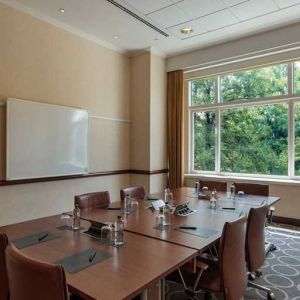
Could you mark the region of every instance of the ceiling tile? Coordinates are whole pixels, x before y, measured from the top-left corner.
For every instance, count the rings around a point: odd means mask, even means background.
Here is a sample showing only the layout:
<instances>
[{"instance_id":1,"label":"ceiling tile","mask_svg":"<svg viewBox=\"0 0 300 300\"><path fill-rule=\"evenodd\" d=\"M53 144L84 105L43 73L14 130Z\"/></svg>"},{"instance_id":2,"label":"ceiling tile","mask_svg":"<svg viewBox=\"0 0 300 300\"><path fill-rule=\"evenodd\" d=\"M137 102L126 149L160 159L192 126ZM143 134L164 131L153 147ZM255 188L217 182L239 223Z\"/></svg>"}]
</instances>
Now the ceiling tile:
<instances>
[{"instance_id":1,"label":"ceiling tile","mask_svg":"<svg viewBox=\"0 0 300 300\"><path fill-rule=\"evenodd\" d=\"M183 1L178 3L178 7L179 6L188 14L192 17L195 18L203 16L217 11L226 8L225 4L220 0L209 0L211 1L205 0L185 0Z\"/></svg>"},{"instance_id":2,"label":"ceiling tile","mask_svg":"<svg viewBox=\"0 0 300 300\"><path fill-rule=\"evenodd\" d=\"M202 34L208 31L203 27L204 26L197 21L199 20L194 20L189 22L188 22L172 27L171 27L167 30L169 31L176 36L181 39L188 37L190 37L201 34ZM193 28L193 32L190 34L184 34L179 31L183 28Z\"/></svg>"},{"instance_id":3,"label":"ceiling tile","mask_svg":"<svg viewBox=\"0 0 300 300\"><path fill-rule=\"evenodd\" d=\"M300 0L276 0L276 2L279 6L280 8L284 8L294 5L300 4Z\"/></svg>"},{"instance_id":4,"label":"ceiling tile","mask_svg":"<svg viewBox=\"0 0 300 300\"><path fill-rule=\"evenodd\" d=\"M176 5L173 5L155 12L148 15L150 18L158 24L166 28L166 27L175 26L175 25L189 21L191 19L181 8Z\"/></svg>"},{"instance_id":5,"label":"ceiling tile","mask_svg":"<svg viewBox=\"0 0 300 300\"><path fill-rule=\"evenodd\" d=\"M223 1L228 7L233 6L239 4L243 2L246 2L250 0L223 0Z\"/></svg>"},{"instance_id":6,"label":"ceiling tile","mask_svg":"<svg viewBox=\"0 0 300 300\"><path fill-rule=\"evenodd\" d=\"M127 3L144 14L148 14L155 11L163 8L173 4L174 3L170 0L154 0L156 1L150 0L125 0L126 4Z\"/></svg>"},{"instance_id":7,"label":"ceiling tile","mask_svg":"<svg viewBox=\"0 0 300 300\"><path fill-rule=\"evenodd\" d=\"M198 25L198 26L202 26L204 28L208 31L214 30L237 23L238 21L231 12L227 9L223 10L215 13L208 16L202 17L194 21L196 21Z\"/></svg>"},{"instance_id":8,"label":"ceiling tile","mask_svg":"<svg viewBox=\"0 0 300 300\"><path fill-rule=\"evenodd\" d=\"M231 9L234 14L241 20L245 20L253 18L269 13L279 10L273 1L274 0L262 0L264 1L258 0L251 0L246 2L245 2L232 7Z\"/></svg>"}]
</instances>

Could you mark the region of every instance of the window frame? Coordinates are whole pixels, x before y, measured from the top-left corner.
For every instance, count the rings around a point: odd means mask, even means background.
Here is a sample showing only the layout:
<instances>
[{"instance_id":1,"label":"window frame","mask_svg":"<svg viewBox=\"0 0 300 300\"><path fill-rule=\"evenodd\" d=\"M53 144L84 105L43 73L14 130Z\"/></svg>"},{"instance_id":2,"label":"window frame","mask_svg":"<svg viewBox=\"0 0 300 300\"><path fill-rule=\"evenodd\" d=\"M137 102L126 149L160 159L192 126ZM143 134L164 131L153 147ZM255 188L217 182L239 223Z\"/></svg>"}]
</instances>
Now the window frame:
<instances>
[{"instance_id":1,"label":"window frame","mask_svg":"<svg viewBox=\"0 0 300 300\"><path fill-rule=\"evenodd\" d=\"M245 99L240 99L227 102L221 102L221 81L220 79L222 75L231 74L240 70L235 70L212 75L204 76L188 79L186 81L186 92L185 94L187 106L188 120L188 140L187 138L188 156L187 160L188 168L188 173L200 175L212 175L228 177L241 177L260 178L300 180L300 175L296 176L295 171L295 123L294 108L296 103L300 103L300 93L294 93L294 63L300 60L295 60L291 61L281 62L269 64L264 66L250 67L242 70L251 70L257 68L265 67L285 63L288 65L287 84L287 95L273 96L263 98ZM221 172L221 110L232 108L259 106L271 104L279 104L285 102L288 106L288 175L251 174L247 173L239 173ZM194 170L194 112L215 111L216 115L216 132L215 136L216 140L215 147L215 171L198 170ZM216 102L213 104L191 105L191 83L193 80L210 78L216 77Z\"/></svg>"}]
</instances>

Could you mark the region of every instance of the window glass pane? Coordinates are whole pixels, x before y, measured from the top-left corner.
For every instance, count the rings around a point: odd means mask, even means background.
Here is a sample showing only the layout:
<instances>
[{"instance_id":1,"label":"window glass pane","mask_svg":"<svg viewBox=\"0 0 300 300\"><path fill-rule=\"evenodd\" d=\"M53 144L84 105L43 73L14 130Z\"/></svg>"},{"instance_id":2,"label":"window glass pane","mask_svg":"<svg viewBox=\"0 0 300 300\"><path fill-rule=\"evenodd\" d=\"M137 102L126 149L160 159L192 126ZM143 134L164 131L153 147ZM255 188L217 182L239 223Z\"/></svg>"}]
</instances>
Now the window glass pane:
<instances>
[{"instance_id":1,"label":"window glass pane","mask_svg":"<svg viewBox=\"0 0 300 300\"><path fill-rule=\"evenodd\" d=\"M296 176L300 176L300 103L296 103L294 108L295 120L295 146L294 144L295 150L295 174Z\"/></svg>"},{"instance_id":2,"label":"window glass pane","mask_svg":"<svg viewBox=\"0 0 300 300\"><path fill-rule=\"evenodd\" d=\"M288 68L288 64L283 64L272 66L250 70L237 72L227 75L221 76L221 102L227 102L232 101L240 99L252 99L268 97L273 96L286 95L288 90L287 78Z\"/></svg>"},{"instance_id":3,"label":"window glass pane","mask_svg":"<svg viewBox=\"0 0 300 300\"><path fill-rule=\"evenodd\" d=\"M300 93L300 62L295 62L294 65L294 93Z\"/></svg>"},{"instance_id":4,"label":"window glass pane","mask_svg":"<svg viewBox=\"0 0 300 300\"><path fill-rule=\"evenodd\" d=\"M215 170L215 132L216 114L212 110L207 112L200 112L194 113L194 170L198 170L213 171Z\"/></svg>"},{"instance_id":5,"label":"window glass pane","mask_svg":"<svg viewBox=\"0 0 300 300\"><path fill-rule=\"evenodd\" d=\"M226 172L254 174L277 175L288 175L288 104L276 104L274 105L268 105L234 109L230 109L221 111L221 171Z\"/></svg>"},{"instance_id":6,"label":"window glass pane","mask_svg":"<svg viewBox=\"0 0 300 300\"><path fill-rule=\"evenodd\" d=\"M204 79L194 80L190 82L191 92L191 104L192 106L196 105L207 104L211 104L216 102L216 79L214 78L207 78L209 79Z\"/></svg>"}]
</instances>

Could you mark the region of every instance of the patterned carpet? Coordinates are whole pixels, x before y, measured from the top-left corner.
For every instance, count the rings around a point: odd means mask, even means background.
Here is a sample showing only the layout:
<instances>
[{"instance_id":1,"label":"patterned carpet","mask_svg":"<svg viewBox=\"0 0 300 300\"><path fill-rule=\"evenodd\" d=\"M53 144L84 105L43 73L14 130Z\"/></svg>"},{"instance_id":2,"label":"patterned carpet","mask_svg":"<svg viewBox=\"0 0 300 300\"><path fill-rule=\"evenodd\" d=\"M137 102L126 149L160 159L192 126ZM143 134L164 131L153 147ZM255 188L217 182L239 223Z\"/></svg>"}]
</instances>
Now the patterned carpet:
<instances>
[{"instance_id":1,"label":"patterned carpet","mask_svg":"<svg viewBox=\"0 0 300 300\"><path fill-rule=\"evenodd\" d=\"M261 269L263 276L254 280L254 282L271 288L277 300L300 300L300 232L294 231L288 231L278 228L269 228L266 233L267 241L273 243L277 246L278 249L268 254L264 265ZM189 299L184 293L181 285L173 282L166 282L166 300L185 300ZM252 288L247 288L244 298L246 300L257 300L266 299L266 293ZM202 294L197 295L198 299L204 299ZM220 299L215 297L214 297L214 299Z\"/></svg>"}]
</instances>

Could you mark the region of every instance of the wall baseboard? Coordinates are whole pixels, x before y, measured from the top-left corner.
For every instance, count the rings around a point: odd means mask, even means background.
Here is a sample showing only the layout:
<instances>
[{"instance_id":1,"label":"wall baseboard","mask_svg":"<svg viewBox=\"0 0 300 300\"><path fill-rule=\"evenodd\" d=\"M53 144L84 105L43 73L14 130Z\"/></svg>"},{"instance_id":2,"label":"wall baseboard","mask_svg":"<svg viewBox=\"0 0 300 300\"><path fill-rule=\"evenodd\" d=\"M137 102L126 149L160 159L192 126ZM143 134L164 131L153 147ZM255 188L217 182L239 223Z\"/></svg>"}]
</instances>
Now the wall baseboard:
<instances>
[{"instance_id":1,"label":"wall baseboard","mask_svg":"<svg viewBox=\"0 0 300 300\"><path fill-rule=\"evenodd\" d=\"M284 217L280 216L273 216L273 222L278 223L279 223L295 226L300 226L300 219Z\"/></svg>"},{"instance_id":2,"label":"wall baseboard","mask_svg":"<svg viewBox=\"0 0 300 300\"><path fill-rule=\"evenodd\" d=\"M13 180L9 181L5 180L0 180L0 187L3 186L15 185L24 184L36 183L47 182L65 180L76 179L80 179L92 177L111 176L113 175L132 174L153 175L165 173L168 173L168 169L154 170L153 171L147 170L141 170L125 169L123 170L97 172L85 174L75 175L62 176L50 177L39 178L25 179Z\"/></svg>"}]
</instances>

